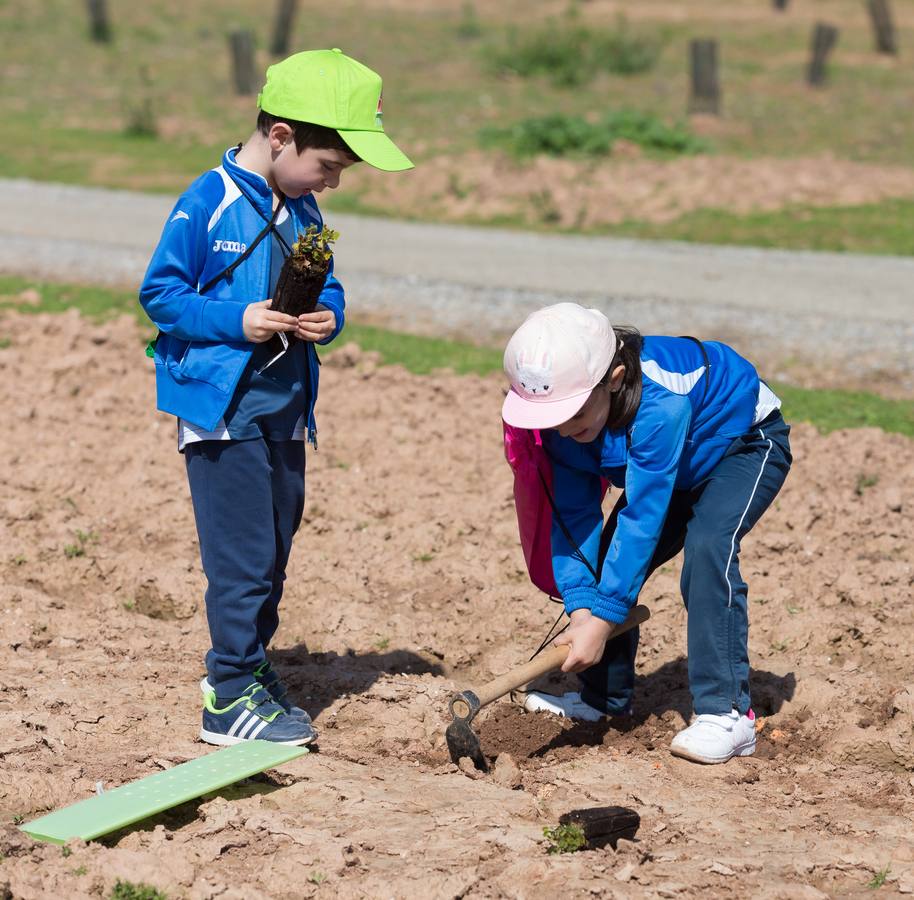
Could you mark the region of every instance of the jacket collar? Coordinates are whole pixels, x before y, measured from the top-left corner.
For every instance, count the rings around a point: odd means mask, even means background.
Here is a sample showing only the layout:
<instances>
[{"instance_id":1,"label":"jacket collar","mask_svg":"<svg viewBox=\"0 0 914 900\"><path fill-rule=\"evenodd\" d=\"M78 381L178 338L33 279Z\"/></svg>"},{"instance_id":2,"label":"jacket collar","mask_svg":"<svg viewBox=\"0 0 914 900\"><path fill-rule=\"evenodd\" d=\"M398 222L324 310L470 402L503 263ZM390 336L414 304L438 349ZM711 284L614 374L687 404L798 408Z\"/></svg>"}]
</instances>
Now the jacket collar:
<instances>
[{"instance_id":1,"label":"jacket collar","mask_svg":"<svg viewBox=\"0 0 914 900\"><path fill-rule=\"evenodd\" d=\"M238 187L242 191L252 204L267 211L268 215L272 208L273 192L266 179L261 175L243 167L236 162L235 157L237 151L241 145L226 149L222 162L223 167Z\"/></svg>"}]
</instances>

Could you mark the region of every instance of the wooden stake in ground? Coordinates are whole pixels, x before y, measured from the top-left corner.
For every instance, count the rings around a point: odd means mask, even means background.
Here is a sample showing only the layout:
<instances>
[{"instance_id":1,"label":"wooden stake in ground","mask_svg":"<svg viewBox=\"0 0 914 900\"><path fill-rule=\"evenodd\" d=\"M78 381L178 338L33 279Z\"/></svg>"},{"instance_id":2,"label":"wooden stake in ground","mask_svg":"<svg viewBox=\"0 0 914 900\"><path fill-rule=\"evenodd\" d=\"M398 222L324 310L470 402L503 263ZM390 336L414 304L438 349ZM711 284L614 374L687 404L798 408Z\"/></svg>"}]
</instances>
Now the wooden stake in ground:
<instances>
[{"instance_id":1,"label":"wooden stake in ground","mask_svg":"<svg viewBox=\"0 0 914 900\"><path fill-rule=\"evenodd\" d=\"M719 114L720 98L720 87L718 75L718 64L717 41L708 39L698 39L690 41L691 92L689 102L689 113L702 113Z\"/></svg>"},{"instance_id":2,"label":"wooden stake in ground","mask_svg":"<svg viewBox=\"0 0 914 900\"><path fill-rule=\"evenodd\" d=\"M248 30L233 31L229 36L229 41L232 64L232 74L236 93L240 95L251 95L258 89L258 83L256 79L254 61L254 41L252 32Z\"/></svg>"},{"instance_id":3,"label":"wooden stake in ground","mask_svg":"<svg viewBox=\"0 0 914 900\"><path fill-rule=\"evenodd\" d=\"M877 51L884 54L897 55L897 46L895 30L890 8L889 0L868 0L867 4L874 31Z\"/></svg>"},{"instance_id":4,"label":"wooden stake in ground","mask_svg":"<svg viewBox=\"0 0 914 900\"><path fill-rule=\"evenodd\" d=\"M811 47L811 60L807 72L807 82L812 86L818 86L824 83L826 79L826 61L837 41L839 32L837 28L831 25L819 22L815 25L812 36Z\"/></svg>"},{"instance_id":5,"label":"wooden stake in ground","mask_svg":"<svg viewBox=\"0 0 914 900\"><path fill-rule=\"evenodd\" d=\"M292 30L298 0L277 0L277 4L273 35L270 47L270 53L275 56L282 56L288 52L289 40Z\"/></svg>"},{"instance_id":6,"label":"wooden stake in ground","mask_svg":"<svg viewBox=\"0 0 914 900\"><path fill-rule=\"evenodd\" d=\"M93 41L104 43L110 42L111 38L111 32L106 0L87 0L87 7L90 23L90 36Z\"/></svg>"}]
</instances>

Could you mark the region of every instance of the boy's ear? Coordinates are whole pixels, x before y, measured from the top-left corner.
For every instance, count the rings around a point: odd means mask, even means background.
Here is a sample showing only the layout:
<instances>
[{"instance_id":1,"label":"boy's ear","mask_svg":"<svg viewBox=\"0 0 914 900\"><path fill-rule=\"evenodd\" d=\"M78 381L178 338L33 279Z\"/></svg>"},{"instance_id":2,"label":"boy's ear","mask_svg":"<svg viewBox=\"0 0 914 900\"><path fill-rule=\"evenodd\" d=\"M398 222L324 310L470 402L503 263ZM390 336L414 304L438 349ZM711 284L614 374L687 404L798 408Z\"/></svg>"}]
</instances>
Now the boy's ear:
<instances>
[{"instance_id":1,"label":"boy's ear","mask_svg":"<svg viewBox=\"0 0 914 900\"><path fill-rule=\"evenodd\" d=\"M272 150L278 152L291 141L294 140L294 134L292 129L288 124L281 122L276 122L271 127L268 136L268 140Z\"/></svg>"}]
</instances>

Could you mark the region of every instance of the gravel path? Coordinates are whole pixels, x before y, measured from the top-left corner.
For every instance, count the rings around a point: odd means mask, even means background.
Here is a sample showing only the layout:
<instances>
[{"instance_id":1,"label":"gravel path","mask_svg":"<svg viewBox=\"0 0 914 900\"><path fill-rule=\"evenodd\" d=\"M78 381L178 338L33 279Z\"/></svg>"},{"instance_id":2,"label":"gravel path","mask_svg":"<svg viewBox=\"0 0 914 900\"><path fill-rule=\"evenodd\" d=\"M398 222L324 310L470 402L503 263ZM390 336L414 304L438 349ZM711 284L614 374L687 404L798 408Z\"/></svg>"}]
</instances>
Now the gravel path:
<instances>
[{"instance_id":1,"label":"gravel path","mask_svg":"<svg viewBox=\"0 0 914 900\"><path fill-rule=\"evenodd\" d=\"M334 214L327 217L341 233L336 271L346 286L351 310L358 316L415 332L466 337L482 342L498 342L532 309L562 299L573 299L603 308L614 322L635 324L646 332L687 333L728 340L766 367L766 374L812 383L866 385L870 380L894 395L914 392L914 259L768 250L537 234L456 226L419 224ZM174 199L162 196L16 180L0 180L0 271L70 281L132 286L137 285Z\"/></svg>"}]
</instances>

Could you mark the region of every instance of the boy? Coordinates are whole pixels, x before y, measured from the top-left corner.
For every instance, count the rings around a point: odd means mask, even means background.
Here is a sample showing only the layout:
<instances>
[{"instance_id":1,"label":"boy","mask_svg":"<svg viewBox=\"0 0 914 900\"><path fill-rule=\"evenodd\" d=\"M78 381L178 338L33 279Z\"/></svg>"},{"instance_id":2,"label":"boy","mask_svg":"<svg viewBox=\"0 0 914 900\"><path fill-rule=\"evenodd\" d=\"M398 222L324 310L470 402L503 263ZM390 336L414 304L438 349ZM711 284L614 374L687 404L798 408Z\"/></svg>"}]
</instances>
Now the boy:
<instances>
[{"instance_id":1,"label":"boy","mask_svg":"<svg viewBox=\"0 0 914 900\"><path fill-rule=\"evenodd\" d=\"M300 230L324 224L313 195L338 186L343 169L361 160L384 171L406 170L413 165L382 131L380 76L336 49L301 52L269 68L260 97L257 128L246 143L225 152L221 165L198 178L176 202L140 288L140 303L159 330L155 352L158 409L178 416L178 448L185 457L204 571L208 582L205 600L212 646L207 655L201 740L222 746L257 739L293 745L309 744L317 735L306 712L291 703L265 652L278 624L278 610L292 538L299 525L304 505L305 438L317 446L314 414L320 368L313 343L328 344L344 327L344 293L331 268L316 311L296 318L270 310L271 298L282 264Z\"/></svg>"}]
</instances>

